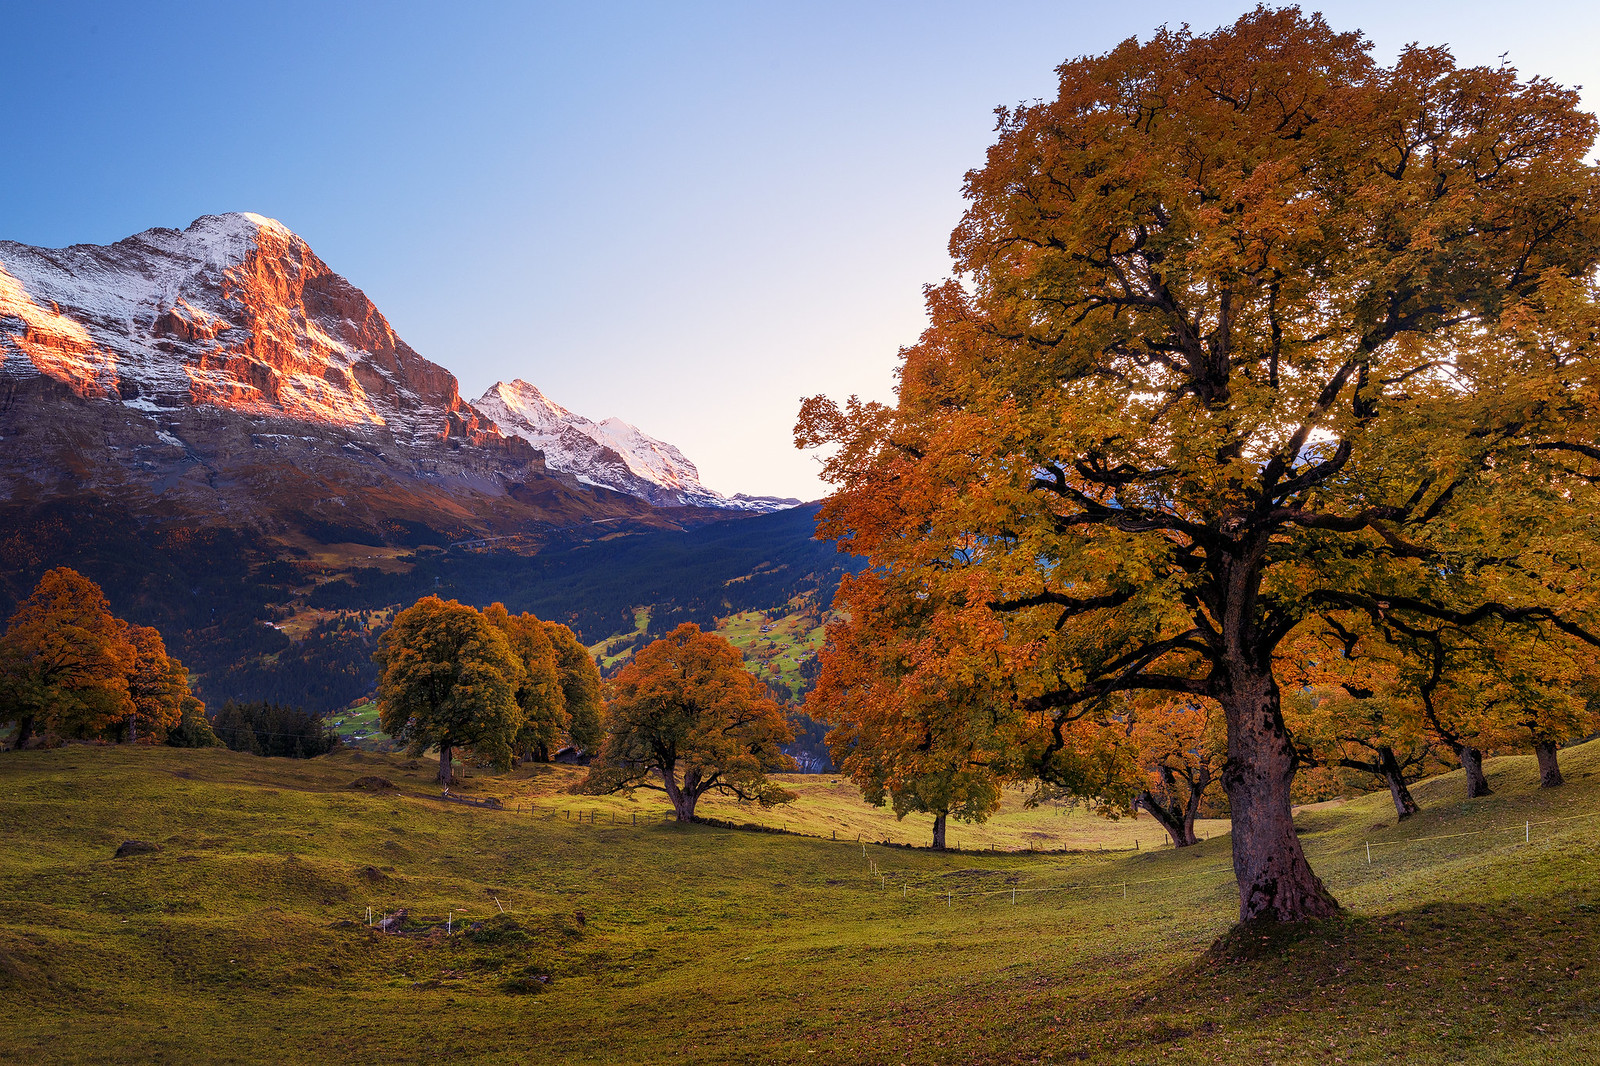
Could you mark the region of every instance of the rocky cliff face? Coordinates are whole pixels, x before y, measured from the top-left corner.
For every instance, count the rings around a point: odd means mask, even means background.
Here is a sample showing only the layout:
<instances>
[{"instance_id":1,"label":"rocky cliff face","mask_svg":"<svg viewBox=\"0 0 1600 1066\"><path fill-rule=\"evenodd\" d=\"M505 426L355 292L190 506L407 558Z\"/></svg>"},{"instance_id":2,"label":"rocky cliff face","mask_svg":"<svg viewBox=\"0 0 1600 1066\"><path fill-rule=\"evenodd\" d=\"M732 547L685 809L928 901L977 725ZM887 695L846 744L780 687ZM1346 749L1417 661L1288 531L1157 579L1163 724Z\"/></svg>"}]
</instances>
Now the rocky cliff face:
<instances>
[{"instance_id":1,"label":"rocky cliff face","mask_svg":"<svg viewBox=\"0 0 1600 1066\"><path fill-rule=\"evenodd\" d=\"M482 445L500 436L460 399L454 377L404 344L365 295L327 267L303 241L275 221L246 213L200 218L185 231L154 229L106 247L82 246L50 251L0 241L0 373L11 378L35 373L62 383L84 399L111 401L148 414L208 406L261 419L331 426L404 446L456 440Z\"/></svg>"},{"instance_id":2,"label":"rocky cliff face","mask_svg":"<svg viewBox=\"0 0 1600 1066\"><path fill-rule=\"evenodd\" d=\"M77 246L53 251L0 241L0 498L12 502L94 493L140 514L192 514L236 521L267 531L310 526L369 537L420 527L460 534L499 533L531 523L558 524L650 516L641 501L594 489L547 468L538 452L521 438L507 436L458 395L456 378L406 345L363 293L326 266L301 239L273 220L245 213L202 217L184 231L154 229L108 246Z\"/></svg>"},{"instance_id":3,"label":"rocky cliff face","mask_svg":"<svg viewBox=\"0 0 1600 1066\"><path fill-rule=\"evenodd\" d=\"M738 495L729 498L700 484L697 467L675 446L646 435L635 426L614 417L597 423L556 404L530 383L520 379L496 384L473 404L505 433L521 438L541 452L549 469L571 474L584 483L627 493L660 506L682 506L768 512L798 505L798 500Z\"/></svg>"}]
</instances>

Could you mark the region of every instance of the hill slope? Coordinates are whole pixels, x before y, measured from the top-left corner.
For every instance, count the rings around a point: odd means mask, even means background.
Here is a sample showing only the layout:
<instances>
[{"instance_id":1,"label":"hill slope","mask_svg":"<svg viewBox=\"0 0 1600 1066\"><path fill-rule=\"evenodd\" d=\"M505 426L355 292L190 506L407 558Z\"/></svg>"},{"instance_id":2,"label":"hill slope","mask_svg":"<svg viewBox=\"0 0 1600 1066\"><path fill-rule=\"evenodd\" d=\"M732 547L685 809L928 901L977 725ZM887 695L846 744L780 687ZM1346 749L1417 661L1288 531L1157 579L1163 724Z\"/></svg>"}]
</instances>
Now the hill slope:
<instances>
[{"instance_id":1,"label":"hill slope","mask_svg":"<svg viewBox=\"0 0 1600 1066\"><path fill-rule=\"evenodd\" d=\"M1225 838L1186 850L1065 854L935 853L827 840L849 810L820 795L768 816L823 833L824 839L656 824L654 802L572 797L555 790L571 778L557 767L471 780L468 787L509 801L505 812L446 805L424 794L426 770L399 759L349 755L290 764L225 753L71 747L0 758L0 980L9 1008L0 1024L0 1060L36 1062L383 1062L445 1056L452 1062L939 1063L1223 1061L1591 1064L1600 1029L1591 970L1600 960L1600 898L1593 831L1600 792L1600 743L1564 750L1569 786L1539 792L1531 757L1491 760L1492 798L1463 803L1459 772L1418 787L1425 813L1397 828L1384 794L1301 813L1308 853L1350 915L1270 937L1225 934L1236 910ZM409 935L381 936L364 923L404 905ZM111 852L129 837L160 843L163 851L114 860ZM397 792L350 790L351 780L379 773L397 782Z\"/></svg>"}]
</instances>

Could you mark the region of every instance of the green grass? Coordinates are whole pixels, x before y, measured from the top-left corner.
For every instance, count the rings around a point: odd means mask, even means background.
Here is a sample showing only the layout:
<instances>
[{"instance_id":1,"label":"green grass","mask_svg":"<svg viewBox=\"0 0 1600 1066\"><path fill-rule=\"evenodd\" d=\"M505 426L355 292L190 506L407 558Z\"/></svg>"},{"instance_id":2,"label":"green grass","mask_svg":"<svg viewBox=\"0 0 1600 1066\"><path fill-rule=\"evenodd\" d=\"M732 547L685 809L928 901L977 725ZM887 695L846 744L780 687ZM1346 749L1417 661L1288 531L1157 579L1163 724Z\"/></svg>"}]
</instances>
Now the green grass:
<instances>
[{"instance_id":1,"label":"green grass","mask_svg":"<svg viewBox=\"0 0 1600 1066\"><path fill-rule=\"evenodd\" d=\"M782 613L753 611L736 614L720 621L716 631L742 652L748 669L760 680L786 690L797 699L804 684L799 671L802 663L815 658L825 642L825 629L815 621L815 615L801 602L790 604L791 610Z\"/></svg>"},{"instance_id":2,"label":"green grass","mask_svg":"<svg viewBox=\"0 0 1600 1066\"><path fill-rule=\"evenodd\" d=\"M650 607L635 608L635 626L631 632L615 634L589 647L591 654L595 655L602 670L608 671L617 665L631 658L634 650L633 640L647 628L651 614Z\"/></svg>"},{"instance_id":3,"label":"green grass","mask_svg":"<svg viewBox=\"0 0 1600 1066\"><path fill-rule=\"evenodd\" d=\"M802 664L816 657L825 642L825 630L803 597L790 603L784 612L748 611L735 614L719 620L716 631L741 651L747 668L760 680L788 692L791 698L798 700L805 686L799 671ZM636 649L635 639L648 627L650 608L638 608L635 612L635 627L631 632L615 634L589 647L605 672L630 659Z\"/></svg>"},{"instance_id":4,"label":"green grass","mask_svg":"<svg viewBox=\"0 0 1600 1066\"><path fill-rule=\"evenodd\" d=\"M380 731L377 703L367 701L346 710L331 713L326 716L329 723L347 745L366 751L390 751L395 747L392 739Z\"/></svg>"},{"instance_id":5,"label":"green grass","mask_svg":"<svg viewBox=\"0 0 1600 1066\"><path fill-rule=\"evenodd\" d=\"M761 813L722 804L706 813L804 829L811 837L659 823L653 795L596 799L560 793L573 772L549 766L469 778L468 792L503 797L506 812L446 805L437 798L427 762L354 751L299 763L214 751L74 746L0 756L0 984L8 1008L0 1025L0 1063L199 1062L964 1063L968 1062L1593 1063L1600 1040L1600 905L1595 834L1600 812L1600 743L1563 751L1567 787L1538 791L1531 756L1490 761L1491 798L1465 803L1459 771L1416 788L1424 813L1398 827L1384 793L1300 813L1308 854L1349 912L1339 919L1275 934L1229 930L1237 906L1225 837L1186 850L1096 851L1153 829L1149 820L1105 822L1080 811L1022 810L1013 796L988 828L951 828L965 852L948 854L819 838L851 830L923 838L926 827L859 806L833 778L812 779L792 809ZM1087 849L1063 854L976 851L981 842L1037 843L1038 826L1059 827L1049 842ZM409 935L384 937L364 926L368 906L381 913L409 907ZM131 837L163 844L159 853L114 860L116 845ZM391 779L395 792L350 790L366 774Z\"/></svg>"}]
</instances>

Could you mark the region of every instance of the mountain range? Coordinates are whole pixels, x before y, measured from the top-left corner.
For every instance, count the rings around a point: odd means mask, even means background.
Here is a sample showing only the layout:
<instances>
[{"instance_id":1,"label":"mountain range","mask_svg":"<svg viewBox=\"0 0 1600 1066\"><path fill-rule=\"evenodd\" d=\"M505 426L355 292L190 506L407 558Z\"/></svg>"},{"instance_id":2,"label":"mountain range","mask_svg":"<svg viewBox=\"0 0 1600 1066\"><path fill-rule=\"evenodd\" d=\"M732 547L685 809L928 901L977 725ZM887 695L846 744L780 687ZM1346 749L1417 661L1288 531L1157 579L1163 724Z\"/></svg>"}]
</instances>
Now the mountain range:
<instances>
[{"instance_id":1,"label":"mountain range","mask_svg":"<svg viewBox=\"0 0 1600 1066\"><path fill-rule=\"evenodd\" d=\"M411 543L513 534L601 521L684 528L724 510L769 511L798 501L723 496L701 485L695 467L680 451L615 418L597 423L565 411L522 380L495 385L477 406L461 398L455 377L405 344L366 295L328 267L304 241L273 219L240 213L200 217L185 230L152 229L110 245L46 249L0 241L0 495L15 503L94 494L145 515L221 520L270 535L308 535L313 541Z\"/></svg>"}]
</instances>

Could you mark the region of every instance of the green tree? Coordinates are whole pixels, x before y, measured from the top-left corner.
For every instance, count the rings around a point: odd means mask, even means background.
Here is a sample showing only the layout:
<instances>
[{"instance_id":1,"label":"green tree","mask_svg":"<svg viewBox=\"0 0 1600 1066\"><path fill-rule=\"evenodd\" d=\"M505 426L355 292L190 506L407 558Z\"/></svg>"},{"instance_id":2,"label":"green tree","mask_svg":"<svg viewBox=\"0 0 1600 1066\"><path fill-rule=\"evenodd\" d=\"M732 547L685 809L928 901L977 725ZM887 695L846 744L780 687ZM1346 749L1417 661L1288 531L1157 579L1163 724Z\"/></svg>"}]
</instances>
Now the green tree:
<instances>
[{"instance_id":1,"label":"green tree","mask_svg":"<svg viewBox=\"0 0 1600 1066\"><path fill-rule=\"evenodd\" d=\"M127 635L125 624L114 617L99 586L70 568L62 567L45 572L31 595L15 611L0 642L0 715L17 722L12 748L24 748L38 724L62 736L99 736L136 711L127 682L138 655Z\"/></svg>"},{"instance_id":2,"label":"green tree","mask_svg":"<svg viewBox=\"0 0 1600 1066\"><path fill-rule=\"evenodd\" d=\"M522 714L522 722L514 742L515 752L538 761L547 761L567 729L569 717L561 681L558 658L545 624L528 611L512 617L502 603L496 602L483 611L484 618L503 633L521 668L515 687L514 697Z\"/></svg>"},{"instance_id":3,"label":"green tree","mask_svg":"<svg viewBox=\"0 0 1600 1066\"><path fill-rule=\"evenodd\" d=\"M456 748L468 749L479 760L501 767L509 767L517 734L524 721L515 697L523 668L505 635L474 608L429 595L397 614L375 655L380 671L377 699L380 727L385 733L408 742L413 755L435 746L439 752L438 782L447 787L455 782L451 761Z\"/></svg>"},{"instance_id":4,"label":"green tree","mask_svg":"<svg viewBox=\"0 0 1600 1066\"><path fill-rule=\"evenodd\" d=\"M199 748L224 746L207 716L204 703L191 694L182 701L180 722L168 731L164 742L172 747Z\"/></svg>"},{"instance_id":5,"label":"green tree","mask_svg":"<svg viewBox=\"0 0 1600 1066\"><path fill-rule=\"evenodd\" d=\"M602 703L601 675L594 658L565 624L545 622L546 631L557 657L558 671L567 718L567 737L573 745L589 753L596 752L602 740L603 732L601 719Z\"/></svg>"},{"instance_id":6,"label":"green tree","mask_svg":"<svg viewBox=\"0 0 1600 1066\"><path fill-rule=\"evenodd\" d=\"M1108 694L1144 691L1214 698L1226 721L1228 794L1241 919L1294 920L1334 913L1338 905L1308 865L1290 816L1298 753L1283 716L1274 653L1299 626L1321 614L1467 623L1490 618L1536 626L1543 641L1600 643L1592 523L1600 456L1593 278L1600 259L1600 178L1588 160L1597 127L1573 91L1508 68L1461 68L1443 48L1408 47L1391 67L1378 65L1360 33L1334 33L1319 16L1260 8L1212 34L1172 29L1060 67L1057 99L1004 111L986 165L967 175L968 212L951 240L961 280L928 291L930 328L904 355L896 406L807 400L796 429L800 446L832 446L820 533L920 587L971 634L1041 735L1059 737Z\"/></svg>"},{"instance_id":7,"label":"green tree","mask_svg":"<svg viewBox=\"0 0 1600 1066\"><path fill-rule=\"evenodd\" d=\"M781 708L766 695L765 687L745 670L740 652L717 634L706 634L689 622L639 651L607 685L604 742L580 790L595 794L649 788L667 793L678 821L692 821L699 798L714 791L769 806L794 798L766 776L769 772L796 769L781 747L794 739Z\"/></svg>"}]
</instances>

